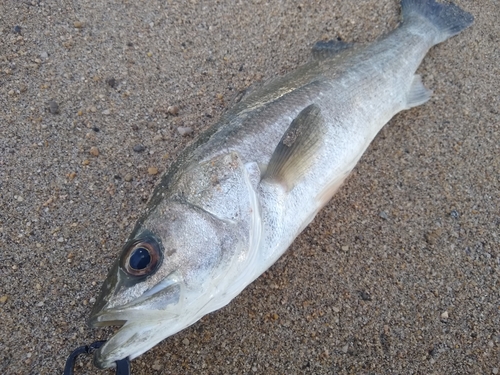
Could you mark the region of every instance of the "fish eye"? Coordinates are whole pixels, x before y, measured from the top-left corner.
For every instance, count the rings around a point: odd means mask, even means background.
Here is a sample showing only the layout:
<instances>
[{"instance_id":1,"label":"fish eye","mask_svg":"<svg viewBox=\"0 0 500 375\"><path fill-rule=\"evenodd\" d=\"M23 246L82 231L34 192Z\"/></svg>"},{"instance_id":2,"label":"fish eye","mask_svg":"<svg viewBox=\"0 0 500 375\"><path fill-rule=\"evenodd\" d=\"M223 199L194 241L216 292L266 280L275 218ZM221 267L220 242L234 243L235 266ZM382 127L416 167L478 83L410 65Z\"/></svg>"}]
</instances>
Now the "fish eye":
<instances>
[{"instance_id":1,"label":"fish eye","mask_svg":"<svg viewBox=\"0 0 500 375\"><path fill-rule=\"evenodd\" d=\"M148 238L146 239L141 239L131 244L125 251L122 260L122 267L130 276L148 276L155 272L161 260L161 252L158 243L152 238Z\"/></svg>"}]
</instances>

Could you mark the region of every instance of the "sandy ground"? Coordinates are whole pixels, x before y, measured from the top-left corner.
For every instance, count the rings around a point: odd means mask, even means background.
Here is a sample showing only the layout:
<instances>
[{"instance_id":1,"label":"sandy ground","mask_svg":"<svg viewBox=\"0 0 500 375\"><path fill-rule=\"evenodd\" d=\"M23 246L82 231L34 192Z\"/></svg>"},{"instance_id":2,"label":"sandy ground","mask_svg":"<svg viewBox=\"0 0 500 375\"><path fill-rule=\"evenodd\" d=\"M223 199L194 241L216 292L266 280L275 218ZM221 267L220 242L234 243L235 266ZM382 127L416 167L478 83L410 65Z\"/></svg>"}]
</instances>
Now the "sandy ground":
<instances>
[{"instance_id":1,"label":"sandy ground","mask_svg":"<svg viewBox=\"0 0 500 375\"><path fill-rule=\"evenodd\" d=\"M118 0L112 1L2 0L0 8L0 374L61 374L66 356L78 346L109 337L112 329L88 329L85 322L107 272L161 175L178 154L198 134L218 120L236 94L254 82L291 71L309 58L309 51L316 39L340 37L346 41L367 42L396 27L400 15L397 0L337 1L196 1ZM476 16L474 27L430 51L419 71L434 96L427 104L396 116L379 134L345 185L278 262L228 306L169 339L132 362L132 374L498 374L500 370L500 214L498 193L500 188L500 47L499 1L457 1ZM80 357L75 374L97 374L89 358ZM181 137L177 127L191 127L194 133ZM168 112L170 105L180 108L177 117Z\"/></svg>"}]
</instances>

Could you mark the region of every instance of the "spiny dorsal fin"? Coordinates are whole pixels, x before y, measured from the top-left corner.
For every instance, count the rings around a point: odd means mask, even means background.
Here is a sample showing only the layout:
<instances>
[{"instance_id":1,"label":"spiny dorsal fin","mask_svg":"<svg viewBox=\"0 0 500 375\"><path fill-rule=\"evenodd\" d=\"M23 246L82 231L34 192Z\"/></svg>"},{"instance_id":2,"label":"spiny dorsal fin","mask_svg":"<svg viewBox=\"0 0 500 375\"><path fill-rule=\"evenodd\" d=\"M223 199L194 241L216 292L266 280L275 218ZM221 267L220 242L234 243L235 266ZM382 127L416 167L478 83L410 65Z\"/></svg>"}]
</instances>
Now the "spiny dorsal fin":
<instances>
[{"instance_id":1,"label":"spiny dorsal fin","mask_svg":"<svg viewBox=\"0 0 500 375\"><path fill-rule=\"evenodd\" d=\"M317 60L324 59L331 57L342 51L351 47L352 45L351 43L347 43L340 40L331 40L327 41L319 41L313 46L312 50L313 58Z\"/></svg>"},{"instance_id":2,"label":"spiny dorsal fin","mask_svg":"<svg viewBox=\"0 0 500 375\"><path fill-rule=\"evenodd\" d=\"M299 113L299 115L294 119L277 146L271 158L267 168L264 174L263 179L275 181L283 185L287 191L292 190L295 185L305 173L313 161L314 155L321 146L325 131L325 125L322 117L320 108L315 104L311 104Z\"/></svg>"},{"instance_id":3,"label":"spiny dorsal fin","mask_svg":"<svg viewBox=\"0 0 500 375\"><path fill-rule=\"evenodd\" d=\"M420 75L416 74L413 80L409 91L406 98L406 108L408 109L423 104L429 100L432 94L432 91L426 88L423 84Z\"/></svg>"}]
</instances>

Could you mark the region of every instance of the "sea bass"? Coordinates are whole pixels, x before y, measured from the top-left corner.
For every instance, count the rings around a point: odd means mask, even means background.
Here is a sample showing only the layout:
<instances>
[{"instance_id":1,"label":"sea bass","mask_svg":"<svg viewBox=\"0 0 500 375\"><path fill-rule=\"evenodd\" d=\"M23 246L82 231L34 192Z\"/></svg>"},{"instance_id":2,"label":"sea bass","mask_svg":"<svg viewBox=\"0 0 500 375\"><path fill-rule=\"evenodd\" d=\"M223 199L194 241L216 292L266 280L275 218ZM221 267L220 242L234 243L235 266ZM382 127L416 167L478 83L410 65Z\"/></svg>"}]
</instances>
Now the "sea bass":
<instances>
[{"instance_id":1,"label":"sea bass","mask_svg":"<svg viewBox=\"0 0 500 375\"><path fill-rule=\"evenodd\" d=\"M117 360L135 358L166 338L191 325L205 315L224 306L275 262L336 192L381 128L398 112L425 103L432 95L415 72L429 49L473 24L473 16L452 4L442 4L432 0L401 0L403 23L388 35L368 46L350 45L339 41L319 42L314 46L312 61L287 75L273 80L251 93L226 113L218 123L206 131L184 151L163 177L108 275L90 317L90 326L123 325L95 354L94 361L99 368L112 367Z\"/></svg>"}]
</instances>

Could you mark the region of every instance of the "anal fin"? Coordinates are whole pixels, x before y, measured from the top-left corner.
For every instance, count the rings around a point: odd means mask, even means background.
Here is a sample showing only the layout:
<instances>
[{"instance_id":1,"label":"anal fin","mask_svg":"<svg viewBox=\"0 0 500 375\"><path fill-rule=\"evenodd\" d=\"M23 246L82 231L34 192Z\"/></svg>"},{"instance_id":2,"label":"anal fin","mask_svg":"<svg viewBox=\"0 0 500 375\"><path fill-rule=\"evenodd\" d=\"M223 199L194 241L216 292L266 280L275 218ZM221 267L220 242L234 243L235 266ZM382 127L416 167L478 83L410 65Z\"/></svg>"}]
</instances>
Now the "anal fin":
<instances>
[{"instance_id":1,"label":"anal fin","mask_svg":"<svg viewBox=\"0 0 500 375\"><path fill-rule=\"evenodd\" d=\"M423 84L422 80L420 75L416 74L412 82L409 92L407 93L406 104L407 109L421 105L428 101L432 95L432 90L427 89Z\"/></svg>"},{"instance_id":2,"label":"anal fin","mask_svg":"<svg viewBox=\"0 0 500 375\"><path fill-rule=\"evenodd\" d=\"M325 131L325 125L322 117L320 108L315 104L311 104L299 113L299 115L294 119L277 146L271 158L262 180L271 180L280 183L288 191L292 190L295 185L306 172L314 160L314 155L321 146Z\"/></svg>"}]
</instances>

